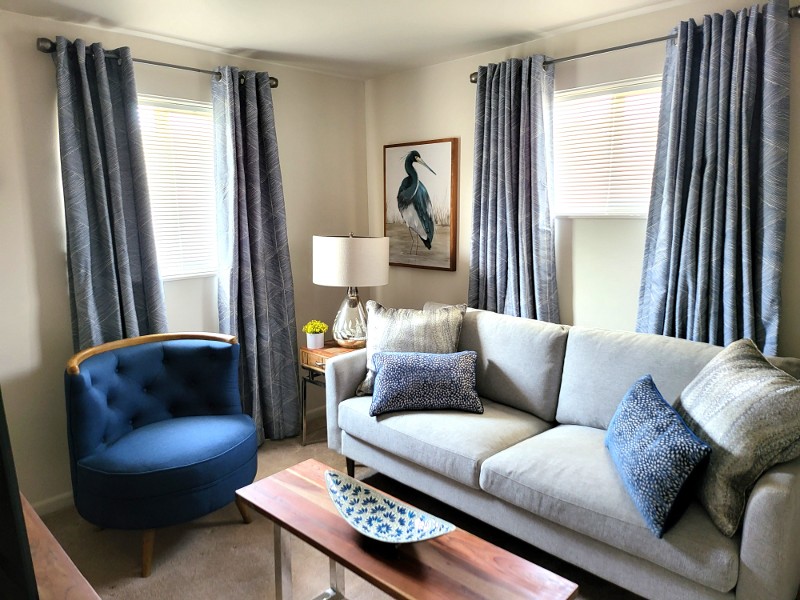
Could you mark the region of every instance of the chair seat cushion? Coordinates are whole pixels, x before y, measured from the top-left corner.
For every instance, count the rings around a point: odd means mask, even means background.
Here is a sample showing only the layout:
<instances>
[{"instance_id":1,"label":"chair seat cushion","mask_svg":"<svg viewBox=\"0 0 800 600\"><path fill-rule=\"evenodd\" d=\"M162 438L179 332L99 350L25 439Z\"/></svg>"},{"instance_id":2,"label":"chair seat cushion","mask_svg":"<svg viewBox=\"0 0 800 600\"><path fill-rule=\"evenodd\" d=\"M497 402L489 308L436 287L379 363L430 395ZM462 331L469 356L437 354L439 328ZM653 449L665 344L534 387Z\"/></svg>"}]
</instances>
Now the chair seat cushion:
<instances>
[{"instance_id":1,"label":"chair seat cushion","mask_svg":"<svg viewBox=\"0 0 800 600\"><path fill-rule=\"evenodd\" d=\"M174 418L141 427L127 434L105 449L80 460L77 465L77 484L80 493L127 500L163 496L214 485L218 481L254 459L257 449L256 431L250 416L240 414L236 415L202 416Z\"/></svg>"}]
</instances>

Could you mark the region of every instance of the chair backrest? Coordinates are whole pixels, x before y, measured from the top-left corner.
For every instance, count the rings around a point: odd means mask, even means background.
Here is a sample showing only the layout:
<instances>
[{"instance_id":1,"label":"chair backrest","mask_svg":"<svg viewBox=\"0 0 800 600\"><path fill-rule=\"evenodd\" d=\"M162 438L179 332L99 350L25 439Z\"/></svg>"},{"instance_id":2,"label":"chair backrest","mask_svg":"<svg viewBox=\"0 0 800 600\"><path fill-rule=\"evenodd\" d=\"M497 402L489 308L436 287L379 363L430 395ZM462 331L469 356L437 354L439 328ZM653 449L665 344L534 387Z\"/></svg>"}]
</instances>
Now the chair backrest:
<instances>
[{"instance_id":1,"label":"chair backrest","mask_svg":"<svg viewBox=\"0 0 800 600\"><path fill-rule=\"evenodd\" d=\"M148 335L109 343L82 351L68 361L65 376L69 447L72 466L82 458L104 449L132 430L156 422L178 417L242 413L238 381L239 347L234 336L201 333Z\"/></svg>"}]
</instances>

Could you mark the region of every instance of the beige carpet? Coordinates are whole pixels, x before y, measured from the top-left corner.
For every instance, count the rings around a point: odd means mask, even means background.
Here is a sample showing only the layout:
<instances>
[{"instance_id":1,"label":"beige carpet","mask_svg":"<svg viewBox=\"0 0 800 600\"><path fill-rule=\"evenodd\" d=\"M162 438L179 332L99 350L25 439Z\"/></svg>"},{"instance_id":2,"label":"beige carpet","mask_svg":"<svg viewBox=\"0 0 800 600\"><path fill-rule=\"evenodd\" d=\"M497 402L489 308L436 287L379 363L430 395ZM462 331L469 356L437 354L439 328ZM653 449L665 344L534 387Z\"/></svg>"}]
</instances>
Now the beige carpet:
<instances>
[{"instance_id":1,"label":"beige carpet","mask_svg":"<svg viewBox=\"0 0 800 600\"><path fill-rule=\"evenodd\" d=\"M232 504L193 523L158 530L156 537L153 573L149 578L140 578L140 535L134 532L98 529L80 518L72 507L49 515L43 519L76 564L103 599L147 600L218 599L251 599L273 597L271 526L266 519L254 513L252 524L243 525L236 507ZM579 584L579 598L585 600L602 599L629 600L637 597L513 538L366 469L358 468L358 476L446 519ZM345 471L344 459L320 442L303 447L296 438L277 442L268 441L260 448L258 479L309 458L315 458L340 470ZM295 598L312 598L328 586L328 563L324 556L298 540L292 539L293 586ZM346 572L346 595L353 599L382 599L387 597L353 574Z\"/></svg>"}]
</instances>

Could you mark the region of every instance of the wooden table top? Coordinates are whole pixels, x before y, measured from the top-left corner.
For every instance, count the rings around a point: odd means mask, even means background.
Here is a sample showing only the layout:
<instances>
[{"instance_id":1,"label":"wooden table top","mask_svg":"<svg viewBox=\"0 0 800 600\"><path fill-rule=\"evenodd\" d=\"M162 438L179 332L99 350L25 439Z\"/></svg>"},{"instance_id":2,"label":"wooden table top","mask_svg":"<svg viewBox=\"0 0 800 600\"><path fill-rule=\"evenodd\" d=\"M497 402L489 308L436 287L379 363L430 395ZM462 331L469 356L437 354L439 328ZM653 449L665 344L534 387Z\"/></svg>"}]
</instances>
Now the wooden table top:
<instances>
[{"instance_id":1,"label":"wooden table top","mask_svg":"<svg viewBox=\"0 0 800 600\"><path fill-rule=\"evenodd\" d=\"M330 467L311 459L237 490L237 495L259 512L304 541L393 597L402 599L451 600L456 598L471 599L511 599L569 600L577 595L577 585L549 571L458 528L451 533L423 542L394 546L370 540L357 532L339 515L328 494L323 473Z\"/></svg>"},{"instance_id":2,"label":"wooden table top","mask_svg":"<svg viewBox=\"0 0 800 600\"><path fill-rule=\"evenodd\" d=\"M99 596L80 572L24 496L20 495L36 580L40 600L100 600Z\"/></svg>"},{"instance_id":3,"label":"wooden table top","mask_svg":"<svg viewBox=\"0 0 800 600\"><path fill-rule=\"evenodd\" d=\"M325 343L324 347L315 349L311 349L305 346L300 346L300 363L303 368L310 369L324 374L326 364L329 359L357 350L353 348L347 348L339 346L335 341L330 340Z\"/></svg>"}]
</instances>

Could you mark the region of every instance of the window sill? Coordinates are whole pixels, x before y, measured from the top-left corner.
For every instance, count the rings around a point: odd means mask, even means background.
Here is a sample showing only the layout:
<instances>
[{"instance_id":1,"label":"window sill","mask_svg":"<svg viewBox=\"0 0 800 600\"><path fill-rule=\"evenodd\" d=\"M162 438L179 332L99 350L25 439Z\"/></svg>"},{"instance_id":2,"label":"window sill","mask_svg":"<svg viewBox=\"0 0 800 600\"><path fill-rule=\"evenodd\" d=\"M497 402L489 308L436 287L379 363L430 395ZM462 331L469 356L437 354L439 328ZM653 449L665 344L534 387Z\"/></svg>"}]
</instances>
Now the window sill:
<instances>
[{"instance_id":1,"label":"window sill","mask_svg":"<svg viewBox=\"0 0 800 600\"><path fill-rule=\"evenodd\" d=\"M197 279L214 277L218 276L216 272L211 272L207 273L185 274L178 275L166 276L161 277L162 282L177 281L191 279Z\"/></svg>"},{"instance_id":2,"label":"window sill","mask_svg":"<svg viewBox=\"0 0 800 600\"><path fill-rule=\"evenodd\" d=\"M589 219L593 220L600 219L637 220L647 220L647 215L626 215L622 214L618 215L598 214L580 214L576 215L561 214L553 216L556 219Z\"/></svg>"}]
</instances>

